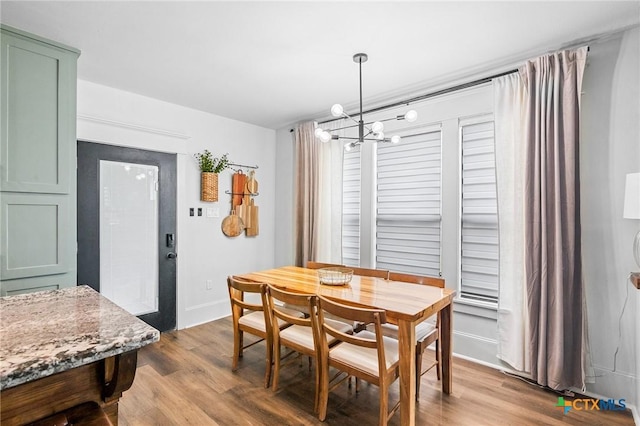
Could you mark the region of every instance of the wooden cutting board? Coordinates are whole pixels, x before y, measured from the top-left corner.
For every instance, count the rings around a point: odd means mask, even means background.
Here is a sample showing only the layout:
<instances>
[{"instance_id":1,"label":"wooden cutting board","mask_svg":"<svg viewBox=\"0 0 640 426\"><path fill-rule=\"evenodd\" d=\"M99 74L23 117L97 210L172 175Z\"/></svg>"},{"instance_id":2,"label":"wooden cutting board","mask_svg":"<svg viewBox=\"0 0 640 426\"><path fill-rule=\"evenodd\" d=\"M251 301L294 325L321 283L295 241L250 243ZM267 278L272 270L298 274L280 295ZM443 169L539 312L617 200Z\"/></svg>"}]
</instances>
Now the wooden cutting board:
<instances>
[{"instance_id":1,"label":"wooden cutting board","mask_svg":"<svg viewBox=\"0 0 640 426\"><path fill-rule=\"evenodd\" d=\"M255 178L255 171L251 170L247 179L246 184L246 192L252 195L256 195L258 192L258 183L256 179Z\"/></svg>"},{"instance_id":2,"label":"wooden cutting board","mask_svg":"<svg viewBox=\"0 0 640 426\"><path fill-rule=\"evenodd\" d=\"M230 237L237 237L243 232L244 228L244 224L241 218L232 210L230 215L224 218L221 225L222 232L227 236Z\"/></svg>"},{"instance_id":3,"label":"wooden cutting board","mask_svg":"<svg viewBox=\"0 0 640 426\"><path fill-rule=\"evenodd\" d=\"M238 212L237 213L243 220L245 227L247 230L252 227L252 218L250 214L250 195L245 193L242 203L238 208Z\"/></svg>"},{"instance_id":4,"label":"wooden cutting board","mask_svg":"<svg viewBox=\"0 0 640 426\"><path fill-rule=\"evenodd\" d=\"M246 183L246 175L240 170L232 175L232 210L242 203L243 197L245 191Z\"/></svg>"},{"instance_id":5,"label":"wooden cutting board","mask_svg":"<svg viewBox=\"0 0 640 426\"><path fill-rule=\"evenodd\" d=\"M249 214L249 219L251 223L251 227L246 229L246 236L257 236L259 233L259 207L254 204L254 200L251 199L248 206Z\"/></svg>"}]
</instances>

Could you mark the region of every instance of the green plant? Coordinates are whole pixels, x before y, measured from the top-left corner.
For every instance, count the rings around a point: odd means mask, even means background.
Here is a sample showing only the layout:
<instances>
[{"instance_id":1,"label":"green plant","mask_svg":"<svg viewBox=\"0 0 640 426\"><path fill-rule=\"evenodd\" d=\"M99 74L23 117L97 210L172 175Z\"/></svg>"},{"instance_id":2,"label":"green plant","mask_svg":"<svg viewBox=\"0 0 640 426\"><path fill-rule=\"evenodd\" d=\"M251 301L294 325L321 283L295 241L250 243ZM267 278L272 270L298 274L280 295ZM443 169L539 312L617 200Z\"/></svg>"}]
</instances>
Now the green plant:
<instances>
[{"instance_id":1,"label":"green plant","mask_svg":"<svg viewBox=\"0 0 640 426\"><path fill-rule=\"evenodd\" d=\"M212 153L208 150L205 149L202 153L198 153L194 155L198 162L201 172L208 172L219 173L228 168L229 162L228 157L228 153L226 153L220 157L212 157Z\"/></svg>"}]
</instances>

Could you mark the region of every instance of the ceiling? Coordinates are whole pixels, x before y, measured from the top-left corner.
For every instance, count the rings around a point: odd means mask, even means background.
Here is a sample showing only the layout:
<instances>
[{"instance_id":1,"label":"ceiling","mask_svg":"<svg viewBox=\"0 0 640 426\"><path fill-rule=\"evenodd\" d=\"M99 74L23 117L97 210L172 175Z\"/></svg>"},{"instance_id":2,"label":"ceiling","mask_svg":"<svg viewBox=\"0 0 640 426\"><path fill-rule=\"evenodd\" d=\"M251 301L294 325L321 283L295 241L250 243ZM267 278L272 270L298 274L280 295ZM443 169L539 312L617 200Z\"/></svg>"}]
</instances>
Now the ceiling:
<instances>
[{"instance_id":1,"label":"ceiling","mask_svg":"<svg viewBox=\"0 0 640 426\"><path fill-rule=\"evenodd\" d=\"M78 78L269 128L280 128L304 119L324 117L332 104L338 102L353 109L358 100L358 67L352 60L353 53L366 52L370 60L363 65L363 87L365 102L370 104L401 94L420 94L443 83L510 66L532 56L601 34L638 24L640 20L640 1L470 2L316 2L296 1L282 2L144 1L140 2L58 1L34 2L1 0L0 5L0 22L75 47L82 51L78 64Z\"/></svg>"}]
</instances>

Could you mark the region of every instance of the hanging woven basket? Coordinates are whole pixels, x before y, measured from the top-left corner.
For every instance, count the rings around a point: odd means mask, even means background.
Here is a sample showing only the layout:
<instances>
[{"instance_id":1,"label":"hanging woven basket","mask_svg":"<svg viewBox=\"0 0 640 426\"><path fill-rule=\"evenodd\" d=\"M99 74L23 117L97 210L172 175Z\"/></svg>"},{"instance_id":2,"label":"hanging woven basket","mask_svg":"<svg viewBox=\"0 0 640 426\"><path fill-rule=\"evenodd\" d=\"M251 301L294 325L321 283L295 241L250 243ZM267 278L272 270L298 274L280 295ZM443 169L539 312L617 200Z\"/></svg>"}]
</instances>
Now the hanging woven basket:
<instances>
[{"instance_id":1,"label":"hanging woven basket","mask_svg":"<svg viewBox=\"0 0 640 426\"><path fill-rule=\"evenodd\" d=\"M211 172L201 172L201 201L212 202L218 202L218 174Z\"/></svg>"}]
</instances>

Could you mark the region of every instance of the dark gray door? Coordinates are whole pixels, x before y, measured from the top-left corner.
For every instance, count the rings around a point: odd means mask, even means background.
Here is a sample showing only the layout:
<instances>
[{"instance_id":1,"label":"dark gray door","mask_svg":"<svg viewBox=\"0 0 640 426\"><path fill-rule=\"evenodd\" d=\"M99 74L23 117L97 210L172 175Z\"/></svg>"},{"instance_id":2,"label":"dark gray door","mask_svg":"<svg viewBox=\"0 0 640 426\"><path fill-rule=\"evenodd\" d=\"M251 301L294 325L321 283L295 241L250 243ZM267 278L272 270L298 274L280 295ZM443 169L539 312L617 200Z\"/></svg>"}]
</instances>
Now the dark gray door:
<instances>
[{"instance_id":1,"label":"dark gray door","mask_svg":"<svg viewBox=\"0 0 640 426\"><path fill-rule=\"evenodd\" d=\"M174 329L176 324L176 249L177 245L176 222L176 155L82 141L78 141L78 228L78 284L87 284L160 331Z\"/></svg>"}]
</instances>

